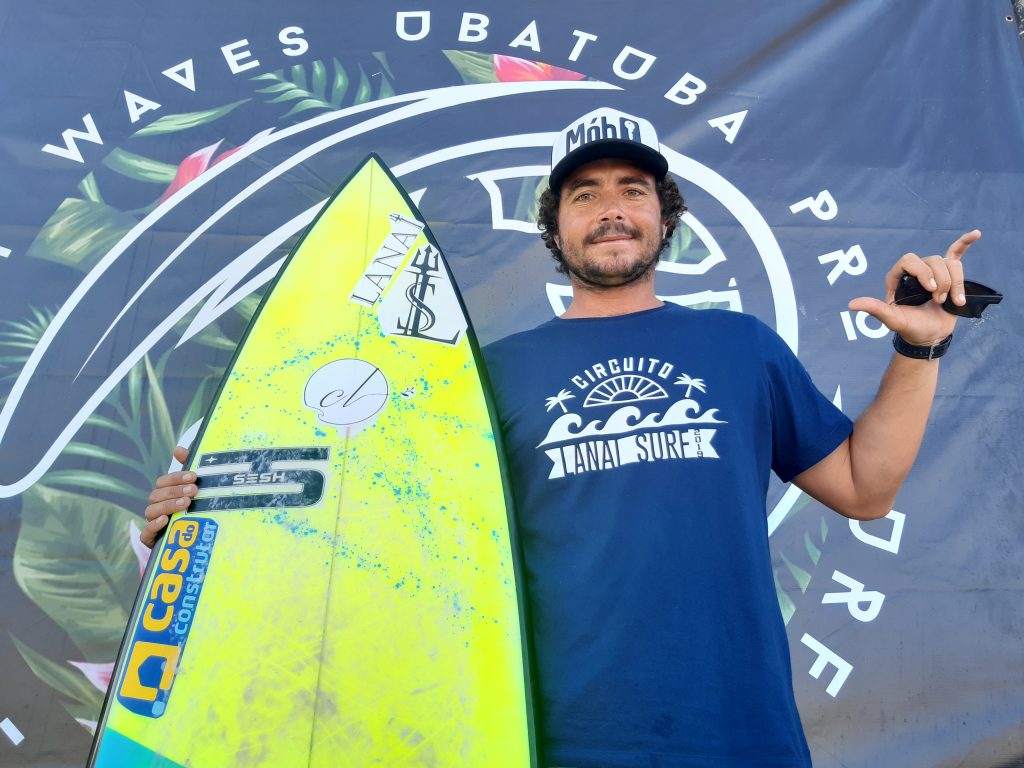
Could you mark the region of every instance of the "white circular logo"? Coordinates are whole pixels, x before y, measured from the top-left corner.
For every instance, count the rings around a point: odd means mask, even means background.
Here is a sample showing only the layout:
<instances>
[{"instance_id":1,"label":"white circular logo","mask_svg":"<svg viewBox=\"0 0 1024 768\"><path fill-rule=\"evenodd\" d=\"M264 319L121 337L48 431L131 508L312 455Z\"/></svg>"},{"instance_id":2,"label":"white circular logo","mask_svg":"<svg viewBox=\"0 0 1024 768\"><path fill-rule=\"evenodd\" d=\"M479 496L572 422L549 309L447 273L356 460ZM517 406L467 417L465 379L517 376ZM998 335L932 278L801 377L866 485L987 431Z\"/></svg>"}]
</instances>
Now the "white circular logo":
<instances>
[{"instance_id":1,"label":"white circular logo","mask_svg":"<svg viewBox=\"0 0 1024 768\"><path fill-rule=\"evenodd\" d=\"M303 399L305 406L315 411L320 422L327 425L350 427L365 424L386 408L389 392L389 385L387 379L378 367L364 360L346 358L327 363L312 374L305 385Z\"/></svg>"}]
</instances>

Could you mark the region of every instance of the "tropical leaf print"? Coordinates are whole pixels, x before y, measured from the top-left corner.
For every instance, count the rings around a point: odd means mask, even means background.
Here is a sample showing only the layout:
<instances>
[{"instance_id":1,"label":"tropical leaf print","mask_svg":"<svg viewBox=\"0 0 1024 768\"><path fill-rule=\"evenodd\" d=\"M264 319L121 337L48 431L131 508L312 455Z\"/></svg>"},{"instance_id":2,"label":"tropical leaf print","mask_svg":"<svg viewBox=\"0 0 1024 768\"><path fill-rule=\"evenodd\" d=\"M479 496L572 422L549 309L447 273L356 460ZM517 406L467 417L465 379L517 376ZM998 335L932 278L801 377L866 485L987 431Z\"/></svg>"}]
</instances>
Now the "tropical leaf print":
<instances>
[{"instance_id":1,"label":"tropical leaf print","mask_svg":"<svg viewBox=\"0 0 1024 768\"><path fill-rule=\"evenodd\" d=\"M539 199L544 190L548 188L548 176L541 177L526 177L522 180L513 215L514 220L536 223L538 219Z\"/></svg>"},{"instance_id":2,"label":"tropical leaf print","mask_svg":"<svg viewBox=\"0 0 1024 768\"><path fill-rule=\"evenodd\" d=\"M60 693L69 700L60 702L73 718L84 724L93 724L98 718L103 702L103 693L80 672L69 665L65 667L53 661L33 649L12 634L11 638L15 646L27 665L40 680Z\"/></svg>"},{"instance_id":3,"label":"tropical leaf print","mask_svg":"<svg viewBox=\"0 0 1024 768\"><path fill-rule=\"evenodd\" d=\"M168 164L117 148L101 161L104 165L119 174L135 180L153 183L168 184L173 180L177 169L174 165Z\"/></svg>"},{"instance_id":4,"label":"tropical leaf print","mask_svg":"<svg viewBox=\"0 0 1024 768\"><path fill-rule=\"evenodd\" d=\"M87 273L110 248L120 240L137 222L136 218L103 203L85 199L67 198L44 225L28 249L29 256L73 267Z\"/></svg>"},{"instance_id":5,"label":"tropical leaf print","mask_svg":"<svg viewBox=\"0 0 1024 768\"><path fill-rule=\"evenodd\" d=\"M262 290L239 301L233 306L233 310L239 314L243 320L247 323L251 320L262 299Z\"/></svg>"},{"instance_id":6,"label":"tropical leaf print","mask_svg":"<svg viewBox=\"0 0 1024 768\"><path fill-rule=\"evenodd\" d=\"M449 50L444 50L443 54L447 57L466 84L491 83L499 82L493 63L493 58L491 54L465 51Z\"/></svg>"},{"instance_id":7,"label":"tropical leaf print","mask_svg":"<svg viewBox=\"0 0 1024 768\"><path fill-rule=\"evenodd\" d=\"M91 172L79 183L78 188L85 199L95 203L105 203L100 193L97 181L93 172Z\"/></svg>"},{"instance_id":8,"label":"tropical leaf print","mask_svg":"<svg viewBox=\"0 0 1024 768\"><path fill-rule=\"evenodd\" d=\"M55 312L51 310L29 307L30 318L19 321L8 320L0 322L0 350L10 353L0 355L0 367L20 368L28 359L54 317ZM4 379L12 378L18 374L16 370L4 375Z\"/></svg>"},{"instance_id":9,"label":"tropical leaf print","mask_svg":"<svg viewBox=\"0 0 1024 768\"><path fill-rule=\"evenodd\" d=\"M85 426L93 428L93 439L70 441L62 453L62 459L75 458L85 459L84 466L66 467L67 461L43 475L42 483L63 488L89 490L126 498L145 504L154 479L165 472L178 436L203 416L224 368L214 367L201 379L184 411L175 423L172 418L165 394L166 370L173 350L168 350L154 365L148 355L138 362L85 421ZM226 336L214 322L192 337L191 341L220 351L225 355L232 352L238 344ZM253 299L238 310L247 321L258 299ZM185 325L189 317L177 324L179 328Z\"/></svg>"},{"instance_id":10,"label":"tropical leaf print","mask_svg":"<svg viewBox=\"0 0 1024 768\"><path fill-rule=\"evenodd\" d=\"M21 528L13 559L13 574L22 591L65 631L79 651L67 652L75 657L60 665L11 636L19 652L34 675L66 697L62 704L71 716L89 730L93 730L113 668L113 662L124 631L148 553L138 540L143 521L130 512L109 502L59 490L38 483L24 493Z\"/></svg>"},{"instance_id":11,"label":"tropical leaf print","mask_svg":"<svg viewBox=\"0 0 1024 768\"><path fill-rule=\"evenodd\" d=\"M201 382L180 423L174 426L165 397L162 378L166 364L166 356L158 363L159 371L146 356L142 362L132 368L124 381L120 382L85 423L108 435L123 438L132 449L130 455L111 448L109 439L101 439L94 442L71 441L61 455L82 457L102 462L100 470L89 468L53 469L45 474L42 482L68 488L82 488L124 496L145 503L154 478L164 473L178 435L199 417L215 382L212 375ZM110 473L115 466L127 471L128 482Z\"/></svg>"},{"instance_id":12,"label":"tropical leaf print","mask_svg":"<svg viewBox=\"0 0 1024 768\"><path fill-rule=\"evenodd\" d=\"M684 221L680 221L670 239L669 246L662 255L662 260L674 263L701 263L710 253L708 249L704 247L699 239L695 237L693 231Z\"/></svg>"},{"instance_id":13,"label":"tropical leaf print","mask_svg":"<svg viewBox=\"0 0 1024 768\"><path fill-rule=\"evenodd\" d=\"M21 529L14 553L13 572L19 587L46 614L65 630L86 661L95 662L111 661L121 640L141 577L139 561L131 545L131 526L140 524L142 518L108 501L63 491L36 482L22 497Z\"/></svg>"},{"instance_id":14,"label":"tropical leaf print","mask_svg":"<svg viewBox=\"0 0 1024 768\"><path fill-rule=\"evenodd\" d=\"M779 553L778 558L781 562L781 566L776 566L773 571L776 594L785 623L788 624L795 612L797 605L789 595L797 590L802 594L806 594L822 555L822 549L827 539L829 528L824 516L819 516L817 525L812 526L803 533L804 552ZM802 494L794 505L791 515L812 501L806 494Z\"/></svg>"},{"instance_id":15,"label":"tropical leaf print","mask_svg":"<svg viewBox=\"0 0 1024 768\"><path fill-rule=\"evenodd\" d=\"M167 115L161 117L135 132L132 136L145 136L165 134L179 132L210 123L227 115L243 104L252 100L247 98L219 107L201 111Z\"/></svg>"},{"instance_id":16,"label":"tropical leaf print","mask_svg":"<svg viewBox=\"0 0 1024 768\"><path fill-rule=\"evenodd\" d=\"M394 95L391 72L383 53L374 55L381 66L381 70L369 76L361 63L347 69L334 57L329 66L320 59L307 65L296 64L290 68L251 77L254 82L266 83L255 92L263 94L269 104L292 104L281 118L288 118L312 110L334 110L344 106L355 105ZM376 96L373 88L376 80Z\"/></svg>"}]
</instances>

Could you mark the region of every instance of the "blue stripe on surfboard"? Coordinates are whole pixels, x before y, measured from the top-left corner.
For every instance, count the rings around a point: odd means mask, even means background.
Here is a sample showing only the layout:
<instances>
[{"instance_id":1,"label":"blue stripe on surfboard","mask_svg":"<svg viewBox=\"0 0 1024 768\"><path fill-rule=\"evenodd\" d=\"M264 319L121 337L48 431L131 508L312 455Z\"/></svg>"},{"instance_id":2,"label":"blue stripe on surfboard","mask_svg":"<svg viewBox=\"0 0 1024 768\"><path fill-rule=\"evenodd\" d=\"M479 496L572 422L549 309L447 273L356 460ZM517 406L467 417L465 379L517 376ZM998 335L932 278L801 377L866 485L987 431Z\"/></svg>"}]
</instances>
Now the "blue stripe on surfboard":
<instances>
[{"instance_id":1,"label":"blue stripe on surfboard","mask_svg":"<svg viewBox=\"0 0 1024 768\"><path fill-rule=\"evenodd\" d=\"M106 766L121 768L184 768L184 766L165 757L129 738L111 729L104 731L95 766L99 767Z\"/></svg>"}]
</instances>

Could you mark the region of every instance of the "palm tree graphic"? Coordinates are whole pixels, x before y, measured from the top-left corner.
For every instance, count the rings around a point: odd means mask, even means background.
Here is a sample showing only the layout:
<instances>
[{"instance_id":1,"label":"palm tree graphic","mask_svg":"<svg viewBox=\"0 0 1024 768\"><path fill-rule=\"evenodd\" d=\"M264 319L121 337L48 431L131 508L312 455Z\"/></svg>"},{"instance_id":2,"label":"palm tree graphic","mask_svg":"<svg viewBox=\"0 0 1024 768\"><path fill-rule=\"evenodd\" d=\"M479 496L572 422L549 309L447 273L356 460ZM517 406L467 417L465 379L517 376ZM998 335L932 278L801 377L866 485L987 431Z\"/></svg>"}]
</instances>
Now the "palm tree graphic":
<instances>
[{"instance_id":1,"label":"palm tree graphic","mask_svg":"<svg viewBox=\"0 0 1024 768\"><path fill-rule=\"evenodd\" d=\"M576 398L573 394L566 389L562 389L556 396L546 398L546 411L550 412L557 406L562 409L563 414L568 413L564 403L566 400Z\"/></svg>"},{"instance_id":2,"label":"palm tree graphic","mask_svg":"<svg viewBox=\"0 0 1024 768\"><path fill-rule=\"evenodd\" d=\"M687 387L684 397L689 399L691 392L691 390L695 388L702 392L706 393L706 389L705 382L701 379L697 378L693 378L684 373L677 377L675 384L678 385Z\"/></svg>"}]
</instances>

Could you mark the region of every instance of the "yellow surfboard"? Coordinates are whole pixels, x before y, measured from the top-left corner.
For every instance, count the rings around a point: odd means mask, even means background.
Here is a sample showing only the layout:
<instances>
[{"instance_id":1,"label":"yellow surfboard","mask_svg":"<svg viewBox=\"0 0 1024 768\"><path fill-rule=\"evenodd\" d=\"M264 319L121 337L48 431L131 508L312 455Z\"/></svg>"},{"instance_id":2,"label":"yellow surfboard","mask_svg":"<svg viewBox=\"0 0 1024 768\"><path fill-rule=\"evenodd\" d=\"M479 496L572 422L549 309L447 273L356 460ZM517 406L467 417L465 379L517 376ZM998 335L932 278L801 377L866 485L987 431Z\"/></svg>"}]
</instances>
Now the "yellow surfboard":
<instances>
[{"instance_id":1,"label":"yellow surfboard","mask_svg":"<svg viewBox=\"0 0 1024 768\"><path fill-rule=\"evenodd\" d=\"M256 313L191 451L189 466L199 474L200 493L187 513L175 515L153 554L119 658L89 763L104 768L139 766L359 766L536 767L526 641L510 500L503 484L503 465L476 344L450 271L420 215L381 160L371 154L331 199L297 245Z\"/></svg>"}]
</instances>

